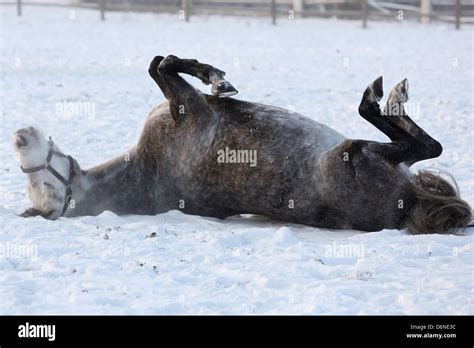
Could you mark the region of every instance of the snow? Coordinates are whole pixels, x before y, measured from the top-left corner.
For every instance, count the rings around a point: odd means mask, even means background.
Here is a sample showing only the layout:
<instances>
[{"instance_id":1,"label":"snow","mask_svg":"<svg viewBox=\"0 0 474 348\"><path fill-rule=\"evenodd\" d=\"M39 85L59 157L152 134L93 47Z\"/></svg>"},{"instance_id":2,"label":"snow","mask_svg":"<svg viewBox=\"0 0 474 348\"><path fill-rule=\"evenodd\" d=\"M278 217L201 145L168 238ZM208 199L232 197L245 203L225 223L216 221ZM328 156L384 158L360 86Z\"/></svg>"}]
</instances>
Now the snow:
<instances>
[{"instance_id":1,"label":"snow","mask_svg":"<svg viewBox=\"0 0 474 348\"><path fill-rule=\"evenodd\" d=\"M472 177L473 47L471 27L455 31L453 26L404 22L371 22L365 31L359 22L330 19L281 19L275 28L268 18L194 17L186 24L176 15L153 14L107 13L107 20L101 23L98 11L61 8L23 7L23 18L16 18L14 6L1 6L1 62L0 197L0 314L9 314L309 314L474 314L473 280L474 268L472 228L464 235L408 235L405 231L386 230L375 233L328 230L274 221L255 216L235 217L225 220L185 215L177 210L155 216L118 216L108 211L96 217L83 217L50 221L39 218L23 219L15 216L30 205L25 190L26 176L21 173L9 138L16 129L32 125L40 128L86 169L129 149L137 141L147 113L164 98L146 72L152 56L174 54L210 63L227 72L227 77L239 91L239 98L292 109L334 127L348 137L386 141L386 137L358 116L357 107L366 85L383 74L386 96L393 85L407 76L410 82L411 100L408 109L418 123L444 145L443 157L421 163L418 168L432 165L450 171L458 181L464 199L474 204L474 181ZM70 101L80 108L72 114L60 110Z\"/></svg>"}]
</instances>

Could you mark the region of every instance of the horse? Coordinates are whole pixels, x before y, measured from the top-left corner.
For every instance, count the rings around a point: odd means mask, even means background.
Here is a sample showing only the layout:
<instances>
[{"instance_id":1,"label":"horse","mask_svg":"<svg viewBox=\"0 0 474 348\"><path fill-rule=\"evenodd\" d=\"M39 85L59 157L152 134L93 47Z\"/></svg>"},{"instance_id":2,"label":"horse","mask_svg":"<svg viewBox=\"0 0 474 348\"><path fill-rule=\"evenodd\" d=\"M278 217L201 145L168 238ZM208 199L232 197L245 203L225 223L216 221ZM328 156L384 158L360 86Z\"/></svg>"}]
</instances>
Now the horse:
<instances>
[{"instance_id":1,"label":"horse","mask_svg":"<svg viewBox=\"0 0 474 348\"><path fill-rule=\"evenodd\" d=\"M178 209L185 213L224 219L237 214L257 214L273 219L331 229L352 229L364 231L378 231L384 229L407 229L411 234L430 233L450 233L466 227L471 219L471 207L460 196L454 178L452 183L438 173L428 170L412 173L409 168L416 162L441 156L442 145L419 127L406 113L404 104L408 99L408 82L405 78L391 90L385 108L381 111L379 103L383 96L382 76L370 83L363 93L358 111L361 116L386 135L391 141L385 143L367 140L346 138L334 129L294 112L280 108L231 98L238 91L224 78L225 72L210 65L170 55L155 57L150 64L148 72L167 100L152 110L147 118L138 143L126 153L88 170L82 170L75 159L64 154L52 140L48 140L34 127L20 129L14 134L13 142L20 159L22 169L28 176L28 194L34 206L20 215L26 217L39 215L49 219L99 214L106 210L119 214L156 214ZM204 94L185 81L179 74L188 74L212 86L212 94Z\"/></svg>"}]
</instances>

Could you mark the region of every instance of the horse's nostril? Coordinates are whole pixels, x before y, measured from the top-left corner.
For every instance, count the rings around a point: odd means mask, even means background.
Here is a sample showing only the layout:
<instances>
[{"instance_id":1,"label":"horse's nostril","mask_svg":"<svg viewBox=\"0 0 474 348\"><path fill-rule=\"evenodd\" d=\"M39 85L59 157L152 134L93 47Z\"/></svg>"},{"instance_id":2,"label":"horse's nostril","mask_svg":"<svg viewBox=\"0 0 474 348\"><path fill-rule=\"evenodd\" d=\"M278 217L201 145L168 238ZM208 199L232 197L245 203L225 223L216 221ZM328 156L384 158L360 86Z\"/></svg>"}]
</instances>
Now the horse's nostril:
<instances>
[{"instance_id":1,"label":"horse's nostril","mask_svg":"<svg viewBox=\"0 0 474 348\"><path fill-rule=\"evenodd\" d=\"M36 135L36 131L34 127L27 127L29 128L24 128L20 129L15 132L15 135L20 135L24 137L34 136Z\"/></svg>"},{"instance_id":2,"label":"horse's nostril","mask_svg":"<svg viewBox=\"0 0 474 348\"><path fill-rule=\"evenodd\" d=\"M35 137L35 130L32 126L27 128L23 128L18 130L14 133L14 144L18 147L25 147L29 145L31 139Z\"/></svg>"},{"instance_id":3,"label":"horse's nostril","mask_svg":"<svg viewBox=\"0 0 474 348\"><path fill-rule=\"evenodd\" d=\"M19 132L16 133L15 144L19 147L23 147L28 145L28 141L24 135L24 134L23 134Z\"/></svg>"}]
</instances>

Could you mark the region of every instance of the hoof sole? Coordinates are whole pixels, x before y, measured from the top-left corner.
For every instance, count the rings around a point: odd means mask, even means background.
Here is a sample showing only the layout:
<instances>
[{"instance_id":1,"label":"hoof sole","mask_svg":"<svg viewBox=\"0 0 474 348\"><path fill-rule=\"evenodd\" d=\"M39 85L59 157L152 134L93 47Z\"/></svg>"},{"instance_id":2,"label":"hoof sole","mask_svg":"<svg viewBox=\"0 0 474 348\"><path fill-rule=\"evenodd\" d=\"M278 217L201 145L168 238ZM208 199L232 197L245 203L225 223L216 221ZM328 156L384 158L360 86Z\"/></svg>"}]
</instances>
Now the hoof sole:
<instances>
[{"instance_id":1,"label":"hoof sole","mask_svg":"<svg viewBox=\"0 0 474 348\"><path fill-rule=\"evenodd\" d=\"M212 87L212 94L219 97L228 97L237 94L238 92L232 85L231 83L225 80L221 80L221 81L215 83Z\"/></svg>"}]
</instances>

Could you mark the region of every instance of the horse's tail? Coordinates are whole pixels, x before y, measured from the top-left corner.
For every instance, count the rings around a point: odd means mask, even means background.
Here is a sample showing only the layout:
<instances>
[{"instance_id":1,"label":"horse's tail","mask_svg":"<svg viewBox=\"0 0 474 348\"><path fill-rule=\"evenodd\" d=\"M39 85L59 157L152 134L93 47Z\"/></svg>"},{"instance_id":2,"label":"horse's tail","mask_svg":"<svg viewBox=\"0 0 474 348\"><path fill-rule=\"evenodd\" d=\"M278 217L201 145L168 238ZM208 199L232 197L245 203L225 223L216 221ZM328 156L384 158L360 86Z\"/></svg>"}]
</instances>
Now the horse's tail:
<instances>
[{"instance_id":1,"label":"horse's tail","mask_svg":"<svg viewBox=\"0 0 474 348\"><path fill-rule=\"evenodd\" d=\"M441 177L441 171L436 172L429 170L420 170L416 176L416 180L413 186L416 201L410 210L408 215L407 224L408 231L413 234L448 233L456 232L467 227L471 220L472 214L472 210L470 206L467 202L460 198L458 185L452 176L444 171L444 174L450 178L453 184Z\"/></svg>"}]
</instances>

